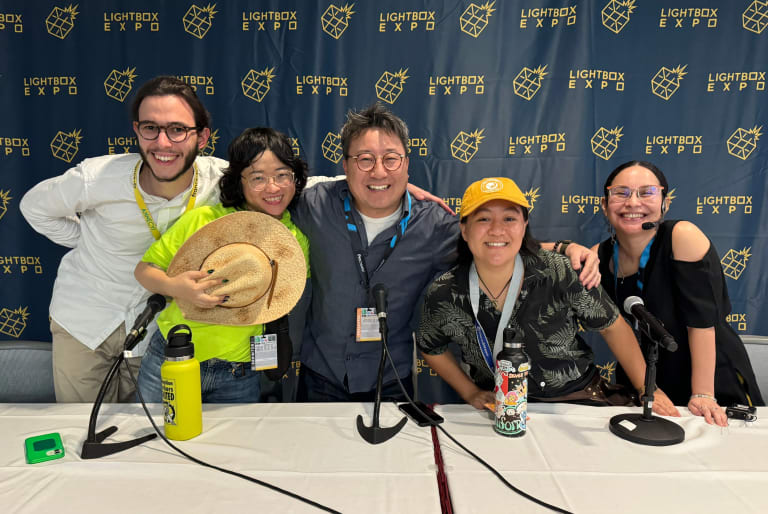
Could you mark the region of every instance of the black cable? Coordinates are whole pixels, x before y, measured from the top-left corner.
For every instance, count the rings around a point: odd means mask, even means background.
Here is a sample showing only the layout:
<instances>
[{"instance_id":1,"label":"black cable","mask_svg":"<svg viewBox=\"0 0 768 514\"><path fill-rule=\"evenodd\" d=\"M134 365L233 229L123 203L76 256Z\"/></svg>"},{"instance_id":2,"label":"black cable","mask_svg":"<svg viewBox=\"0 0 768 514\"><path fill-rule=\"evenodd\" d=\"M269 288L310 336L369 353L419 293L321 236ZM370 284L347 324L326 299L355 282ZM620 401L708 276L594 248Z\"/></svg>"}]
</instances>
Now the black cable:
<instances>
[{"instance_id":1,"label":"black cable","mask_svg":"<svg viewBox=\"0 0 768 514\"><path fill-rule=\"evenodd\" d=\"M131 379L135 387L143 409L156 432L168 446L186 458L200 465L247 480L272 490L308 504L321 510L332 513L340 514L340 512L313 501L304 497L263 481L238 472L230 470L208 463L188 454L170 442L155 423L145 403L137 382L126 360L125 362Z\"/></svg>"},{"instance_id":2,"label":"black cable","mask_svg":"<svg viewBox=\"0 0 768 514\"><path fill-rule=\"evenodd\" d=\"M573 514L568 511L547 503L527 493L516 487L509 482L494 468L483 459L460 443L452 436L437 422L421 410L407 392L398 373L386 343L385 338L381 338L385 348L385 352L392 368L400 388L407 401L414 407L416 411L429 421L431 426L434 426L442 432L453 442L468 454L474 458L481 464L490 471L504 484L509 488L518 494L531 501L553 511L565 514Z\"/></svg>"}]
</instances>

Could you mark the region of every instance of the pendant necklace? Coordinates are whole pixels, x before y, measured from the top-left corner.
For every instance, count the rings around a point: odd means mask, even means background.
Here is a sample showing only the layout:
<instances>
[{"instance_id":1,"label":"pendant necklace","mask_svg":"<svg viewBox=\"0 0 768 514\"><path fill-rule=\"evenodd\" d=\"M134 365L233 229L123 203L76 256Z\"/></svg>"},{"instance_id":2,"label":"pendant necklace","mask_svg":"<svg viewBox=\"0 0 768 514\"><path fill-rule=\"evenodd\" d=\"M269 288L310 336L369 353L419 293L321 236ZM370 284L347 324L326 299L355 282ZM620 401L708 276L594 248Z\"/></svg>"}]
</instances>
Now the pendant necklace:
<instances>
[{"instance_id":1,"label":"pendant necklace","mask_svg":"<svg viewBox=\"0 0 768 514\"><path fill-rule=\"evenodd\" d=\"M490 289L485 283L479 273L477 275L481 283L485 288L486 292L490 295L489 299L495 310L499 311L498 306L498 300L501 295L507 290L511 281L511 277L506 283L502 290L496 295L493 295Z\"/></svg>"}]
</instances>

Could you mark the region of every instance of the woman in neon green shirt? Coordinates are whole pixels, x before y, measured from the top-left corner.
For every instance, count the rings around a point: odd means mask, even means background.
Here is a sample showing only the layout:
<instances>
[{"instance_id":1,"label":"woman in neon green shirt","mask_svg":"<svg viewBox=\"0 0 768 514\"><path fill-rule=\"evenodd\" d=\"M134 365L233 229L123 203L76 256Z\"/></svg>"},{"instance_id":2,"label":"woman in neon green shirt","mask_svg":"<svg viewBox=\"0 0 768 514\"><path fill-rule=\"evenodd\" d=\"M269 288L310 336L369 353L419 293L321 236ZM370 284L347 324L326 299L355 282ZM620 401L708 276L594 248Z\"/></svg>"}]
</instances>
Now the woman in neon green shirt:
<instances>
[{"instance_id":1,"label":"woman in neon green shirt","mask_svg":"<svg viewBox=\"0 0 768 514\"><path fill-rule=\"evenodd\" d=\"M287 136L269 128L249 128L237 137L228 148L229 165L220 180L220 204L197 208L185 214L157 241L148 249L135 271L136 278L148 290L178 299L202 308L212 308L226 303L228 297L205 293L218 281L205 280L207 271L189 271L170 278L165 271L179 248L193 234L208 223L236 211L250 210L264 213L277 219L290 230L299 242L309 269L309 244L307 238L292 222L287 207L297 200L307 182L307 164L294 155ZM141 365L138 382L140 391L146 402L161 403L160 367L164 359L165 337L173 326L182 323L191 327L195 344L195 356L201 363L202 400L208 403L259 402L261 372L250 370L250 336L275 333L278 337L278 368L264 372L273 380L278 380L290 365L291 351L287 316L263 325L237 326L216 325L186 320L175 300L157 318L159 330L153 335Z\"/></svg>"}]
</instances>

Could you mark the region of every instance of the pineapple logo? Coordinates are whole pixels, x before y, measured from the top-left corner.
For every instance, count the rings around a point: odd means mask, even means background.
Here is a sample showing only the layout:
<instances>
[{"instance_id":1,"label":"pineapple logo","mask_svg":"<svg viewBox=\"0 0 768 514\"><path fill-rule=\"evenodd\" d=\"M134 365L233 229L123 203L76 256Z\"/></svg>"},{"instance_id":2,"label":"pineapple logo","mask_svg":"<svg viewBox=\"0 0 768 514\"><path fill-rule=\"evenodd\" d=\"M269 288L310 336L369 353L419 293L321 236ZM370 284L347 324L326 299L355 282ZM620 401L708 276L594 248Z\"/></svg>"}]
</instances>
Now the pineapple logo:
<instances>
[{"instance_id":1,"label":"pineapple logo","mask_svg":"<svg viewBox=\"0 0 768 514\"><path fill-rule=\"evenodd\" d=\"M592 137L590 141L593 154L605 160L609 160L618 147L618 143L623 135L622 133L623 127L616 127L610 131L603 127L600 127L596 133Z\"/></svg>"},{"instance_id":2,"label":"pineapple logo","mask_svg":"<svg viewBox=\"0 0 768 514\"><path fill-rule=\"evenodd\" d=\"M59 130L51 142L50 145L53 157L70 163L79 150L79 144L82 139L81 135L81 130L75 130L66 134Z\"/></svg>"},{"instance_id":3,"label":"pineapple logo","mask_svg":"<svg viewBox=\"0 0 768 514\"><path fill-rule=\"evenodd\" d=\"M16 338L20 337L23 331L26 327L26 322L29 315L27 311L28 307L20 307L12 311L7 308L0 309L0 333Z\"/></svg>"},{"instance_id":4,"label":"pineapple logo","mask_svg":"<svg viewBox=\"0 0 768 514\"><path fill-rule=\"evenodd\" d=\"M182 19L184 30L189 34L199 39L203 39L211 27L213 18L216 13L215 8L217 4L208 4L205 9L193 4L188 9Z\"/></svg>"},{"instance_id":5,"label":"pineapple logo","mask_svg":"<svg viewBox=\"0 0 768 514\"><path fill-rule=\"evenodd\" d=\"M667 194L666 196L667 206L667 211L671 205L672 201L676 198L676 188L672 188Z\"/></svg>"},{"instance_id":6,"label":"pineapple logo","mask_svg":"<svg viewBox=\"0 0 768 514\"><path fill-rule=\"evenodd\" d=\"M347 4L340 8L331 3L321 16L321 23L322 29L325 33L338 40L348 27L350 18L354 11L352 11L354 4Z\"/></svg>"},{"instance_id":7,"label":"pineapple logo","mask_svg":"<svg viewBox=\"0 0 768 514\"><path fill-rule=\"evenodd\" d=\"M541 87L542 79L547 74L546 69L547 65L544 65L532 70L525 66L518 74L513 81L514 93L519 96L529 101L532 99Z\"/></svg>"},{"instance_id":8,"label":"pineapple logo","mask_svg":"<svg viewBox=\"0 0 768 514\"><path fill-rule=\"evenodd\" d=\"M134 82L137 76L135 73L136 67L132 68L129 68L121 72L115 69L110 72L104 83L106 95L111 98L120 102L123 102L132 88Z\"/></svg>"},{"instance_id":9,"label":"pineapple logo","mask_svg":"<svg viewBox=\"0 0 768 514\"><path fill-rule=\"evenodd\" d=\"M534 189L532 188L527 191L523 193L530 206L529 212L533 211L535 206L535 202L537 201L540 196L539 192L540 186Z\"/></svg>"},{"instance_id":10,"label":"pineapple logo","mask_svg":"<svg viewBox=\"0 0 768 514\"><path fill-rule=\"evenodd\" d=\"M745 269L747 261L751 255L750 253L751 247L745 247L740 251L736 251L731 248L721 260L724 275L735 280L738 280Z\"/></svg>"},{"instance_id":11,"label":"pineapple logo","mask_svg":"<svg viewBox=\"0 0 768 514\"><path fill-rule=\"evenodd\" d=\"M761 136L762 127L756 126L749 130L741 128L737 128L731 135L726 142L727 146L727 150L729 154L742 160L746 160L757 147L757 142Z\"/></svg>"},{"instance_id":12,"label":"pineapple logo","mask_svg":"<svg viewBox=\"0 0 768 514\"><path fill-rule=\"evenodd\" d=\"M270 68L266 68L262 71L258 71L251 69L243 79L241 83L244 96L256 101L261 102L269 91L271 86L271 82L275 78L274 71L274 67Z\"/></svg>"},{"instance_id":13,"label":"pineapple logo","mask_svg":"<svg viewBox=\"0 0 768 514\"><path fill-rule=\"evenodd\" d=\"M9 196L10 194L10 190L4 191L0 189L0 220L6 214L9 202L13 198Z\"/></svg>"},{"instance_id":14,"label":"pineapple logo","mask_svg":"<svg viewBox=\"0 0 768 514\"><path fill-rule=\"evenodd\" d=\"M670 69L663 66L654 76L651 81L652 89L653 94L667 101L679 88L682 77L688 73L684 71L687 66L678 65L675 69Z\"/></svg>"},{"instance_id":15,"label":"pineapple logo","mask_svg":"<svg viewBox=\"0 0 768 514\"><path fill-rule=\"evenodd\" d=\"M343 150L341 144L341 138L337 133L328 132L321 144L322 154L324 158L334 163L339 163L343 155Z\"/></svg>"},{"instance_id":16,"label":"pineapple logo","mask_svg":"<svg viewBox=\"0 0 768 514\"><path fill-rule=\"evenodd\" d=\"M768 25L768 0L754 0L742 14L742 18L743 28L759 35Z\"/></svg>"},{"instance_id":17,"label":"pineapple logo","mask_svg":"<svg viewBox=\"0 0 768 514\"><path fill-rule=\"evenodd\" d=\"M211 133L205 146L200 152L200 154L206 156L210 156L214 153L217 143L220 138L219 134L218 136L219 129L217 129Z\"/></svg>"},{"instance_id":18,"label":"pineapple logo","mask_svg":"<svg viewBox=\"0 0 768 514\"><path fill-rule=\"evenodd\" d=\"M466 34L476 38L480 35L487 26L491 15L496 10L492 8L496 1L488 2L480 6L472 2L465 10L460 17L460 30Z\"/></svg>"},{"instance_id":19,"label":"pineapple logo","mask_svg":"<svg viewBox=\"0 0 768 514\"><path fill-rule=\"evenodd\" d=\"M482 136L484 129L480 129L468 134L461 130L451 143L450 147L452 156L456 159L466 163L470 161L478 151L479 144L485 136Z\"/></svg>"},{"instance_id":20,"label":"pineapple logo","mask_svg":"<svg viewBox=\"0 0 768 514\"><path fill-rule=\"evenodd\" d=\"M74 27L74 21L78 14L77 9L78 5L70 5L64 9L57 6L51 11L45 21L46 29L49 34L60 39L65 39Z\"/></svg>"},{"instance_id":21,"label":"pineapple logo","mask_svg":"<svg viewBox=\"0 0 768 514\"><path fill-rule=\"evenodd\" d=\"M636 6L635 4L636 0L610 0L601 11L603 26L617 34L627 25L630 19L630 15L634 12Z\"/></svg>"},{"instance_id":22,"label":"pineapple logo","mask_svg":"<svg viewBox=\"0 0 768 514\"><path fill-rule=\"evenodd\" d=\"M609 382L611 382L616 370L616 361L607 362L603 365L595 365L601 371L599 371L601 378Z\"/></svg>"},{"instance_id":23,"label":"pineapple logo","mask_svg":"<svg viewBox=\"0 0 768 514\"><path fill-rule=\"evenodd\" d=\"M377 81L375 85L376 97L381 100L390 104L394 103L403 91L403 85L408 77L406 74L409 69L401 69L396 73L392 73L386 70Z\"/></svg>"}]
</instances>

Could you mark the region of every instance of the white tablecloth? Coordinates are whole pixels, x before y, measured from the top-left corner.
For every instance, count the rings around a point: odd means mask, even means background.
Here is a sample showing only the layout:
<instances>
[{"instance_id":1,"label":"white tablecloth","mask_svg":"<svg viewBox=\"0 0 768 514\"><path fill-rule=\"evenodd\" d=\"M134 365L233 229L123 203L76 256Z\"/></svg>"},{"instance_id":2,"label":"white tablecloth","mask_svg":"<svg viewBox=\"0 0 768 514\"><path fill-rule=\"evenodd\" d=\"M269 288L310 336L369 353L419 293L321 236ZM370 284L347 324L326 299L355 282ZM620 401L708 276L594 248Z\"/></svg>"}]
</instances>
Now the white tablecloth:
<instances>
[{"instance_id":1,"label":"white tablecloth","mask_svg":"<svg viewBox=\"0 0 768 514\"><path fill-rule=\"evenodd\" d=\"M509 438L494 434L489 411L480 412L468 406L443 406L436 409L447 419L443 426L449 433L500 471L507 480L520 489L549 503L573 512L622 514L629 513L768 513L768 419L768 408L758 409L758 421L751 423L731 420L729 428L710 426L681 407L682 418L670 418L685 429L685 441L678 445L663 447L642 446L621 439L609 432L608 423L612 415L642 410L630 408L589 407L563 404L534 404L530 406L527 434L520 438ZM510 490L488 471L440 433L440 439L453 505L457 513L488 512L546 512L546 510Z\"/></svg>"},{"instance_id":2,"label":"white tablecloth","mask_svg":"<svg viewBox=\"0 0 768 514\"><path fill-rule=\"evenodd\" d=\"M430 430L409 422L393 440L372 446L358 435L355 416L362 413L367 425L371 424L372 404L253 404L249 405L204 405L204 434L176 445L200 459L256 477L343 512L424 513L440 511ZM94 460L81 460L80 452L87 433L90 404L31 405L0 404L0 513L161 513L320 512L312 507L236 477L199 466L178 455L158 439L114 455ZM99 416L98 430L115 424L119 429L108 441L128 440L152 430L139 405L104 405ZM62 435L66 454L62 459L31 465L24 460L24 438L56 431ZM381 408L381 426L393 426L402 416L391 403ZM152 405L152 414L157 423L162 423L161 406Z\"/></svg>"}]
</instances>

